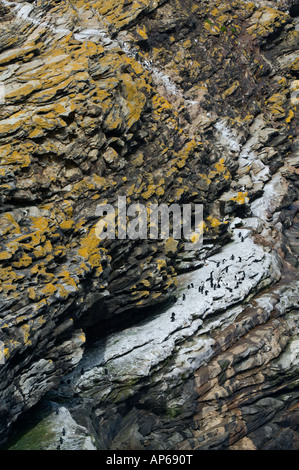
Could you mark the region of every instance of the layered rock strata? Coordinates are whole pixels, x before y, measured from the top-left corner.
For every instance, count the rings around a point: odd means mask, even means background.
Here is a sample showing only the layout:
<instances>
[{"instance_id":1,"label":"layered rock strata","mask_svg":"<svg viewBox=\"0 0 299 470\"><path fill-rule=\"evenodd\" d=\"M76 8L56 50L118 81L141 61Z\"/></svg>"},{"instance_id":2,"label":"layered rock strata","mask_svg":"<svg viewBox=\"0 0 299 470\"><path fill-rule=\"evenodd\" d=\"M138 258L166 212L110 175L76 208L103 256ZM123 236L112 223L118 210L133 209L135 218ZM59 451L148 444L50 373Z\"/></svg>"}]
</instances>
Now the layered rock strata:
<instances>
[{"instance_id":1,"label":"layered rock strata","mask_svg":"<svg viewBox=\"0 0 299 470\"><path fill-rule=\"evenodd\" d=\"M156 448L177 449L298 447L298 378L298 276L298 218L298 53L298 6L292 1L233 2L172 0L166 1L52 2L1 2L0 65L1 96L0 121L1 180L0 321L3 363L0 367L0 436L4 443L14 422L52 390L51 409L60 409L58 415L53 411L52 432L61 413L69 418L69 436L77 433L79 440L64 439L66 448ZM99 240L95 233L98 203L116 204L119 195L127 197L128 203L204 204L204 243L202 249L185 252L182 240ZM121 324L129 314L135 325L105 336L91 348L84 346L91 330L100 332L104 326ZM176 303L140 321L145 311L173 298ZM55 438L37 445L55 449Z\"/></svg>"}]
</instances>

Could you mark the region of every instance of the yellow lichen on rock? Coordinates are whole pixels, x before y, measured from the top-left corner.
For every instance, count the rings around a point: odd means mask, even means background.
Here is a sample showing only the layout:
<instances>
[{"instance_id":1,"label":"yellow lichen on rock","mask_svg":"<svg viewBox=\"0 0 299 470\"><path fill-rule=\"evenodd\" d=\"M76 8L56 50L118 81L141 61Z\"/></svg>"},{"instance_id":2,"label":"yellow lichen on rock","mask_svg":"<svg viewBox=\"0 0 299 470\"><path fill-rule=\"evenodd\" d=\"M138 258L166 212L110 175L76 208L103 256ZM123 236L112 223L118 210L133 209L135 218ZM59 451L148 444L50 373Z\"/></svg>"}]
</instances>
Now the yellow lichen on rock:
<instances>
[{"instance_id":1,"label":"yellow lichen on rock","mask_svg":"<svg viewBox=\"0 0 299 470\"><path fill-rule=\"evenodd\" d=\"M78 255L84 259L86 263L90 264L94 268L98 268L98 275L101 271L101 258L102 260L100 249L100 241L96 234L96 228L93 226L88 235L80 240L80 246L78 250Z\"/></svg>"},{"instance_id":2,"label":"yellow lichen on rock","mask_svg":"<svg viewBox=\"0 0 299 470\"><path fill-rule=\"evenodd\" d=\"M256 37L262 36L260 37L266 36L274 32L278 28L285 24L289 19L287 14L270 7L266 7L261 8L254 12L251 18L252 25L247 28L247 32L252 35Z\"/></svg>"},{"instance_id":3,"label":"yellow lichen on rock","mask_svg":"<svg viewBox=\"0 0 299 470\"><path fill-rule=\"evenodd\" d=\"M229 171L226 167L224 163L225 163L225 159L223 158L221 158L218 162L214 164L214 166L215 170L211 170L208 174L207 177L210 181L216 177L221 176L219 175L223 176L224 179L227 180L231 177L231 175Z\"/></svg>"},{"instance_id":4,"label":"yellow lichen on rock","mask_svg":"<svg viewBox=\"0 0 299 470\"><path fill-rule=\"evenodd\" d=\"M238 204L245 204L249 202L248 193L247 191L243 192L237 192L239 193L235 196L230 199Z\"/></svg>"},{"instance_id":5,"label":"yellow lichen on rock","mask_svg":"<svg viewBox=\"0 0 299 470\"><path fill-rule=\"evenodd\" d=\"M121 81L124 87L124 96L126 100L126 105L129 111L126 117L127 125L129 130L139 119L145 104L146 99L143 93L138 90L136 82L132 78L129 74L122 74Z\"/></svg>"}]
</instances>

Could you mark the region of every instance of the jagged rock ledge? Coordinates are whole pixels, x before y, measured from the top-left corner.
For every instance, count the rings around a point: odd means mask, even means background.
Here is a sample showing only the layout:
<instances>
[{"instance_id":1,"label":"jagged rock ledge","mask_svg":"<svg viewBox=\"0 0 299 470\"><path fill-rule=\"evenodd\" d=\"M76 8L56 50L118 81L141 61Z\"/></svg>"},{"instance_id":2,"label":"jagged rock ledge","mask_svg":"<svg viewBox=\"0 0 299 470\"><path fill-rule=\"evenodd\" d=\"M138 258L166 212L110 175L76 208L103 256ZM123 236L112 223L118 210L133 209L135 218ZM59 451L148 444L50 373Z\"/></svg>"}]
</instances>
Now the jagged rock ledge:
<instances>
[{"instance_id":1,"label":"jagged rock ledge","mask_svg":"<svg viewBox=\"0 0 299 470\"><path fill-rule=\"evenodd\" d=\"M297 229L298 171L296 124L298 113L297 3L292 1L266 2L175 1L109 2L14 2L2 1L0 72L5 101L0 110L1 189L0 312L1 341L5 343L0 371L0 440L4 443L14 422L52 390L50 411L62 406L52 403L64 397L63 407L44 426L44 436L52 425L47 441L34 440L42 448L56 447L61 416L67 417L69 437L78 434L77 444L65 437L65 448L208 448L298 448L296 417L298 399L297 368L298 348L296 314L298 296L295 270L298 266L298 252L289 228ZM203 251L184 254L181 243L100 242L94 235L97 202L107 200L113 204L118 194L126 194L131 201L205 204L205 242ZM88 328L100 328L104 321L122 318L133 308L137 323L124 333L133 337L129 345L122 332L106 337L91 354L85 344ZM175 294L179 299L169 310L138 324L143 308L160 304ZM207 281L211 268L223 278L214 288ZM185 282L195 286L183 292ZM197 291L201 282L205 282L203 293ZM60 380L70 380L66 390ZM180 275L196 267L197 272ZM115 381L114 368L120 375Z\"/></svg>"}]
</instances>

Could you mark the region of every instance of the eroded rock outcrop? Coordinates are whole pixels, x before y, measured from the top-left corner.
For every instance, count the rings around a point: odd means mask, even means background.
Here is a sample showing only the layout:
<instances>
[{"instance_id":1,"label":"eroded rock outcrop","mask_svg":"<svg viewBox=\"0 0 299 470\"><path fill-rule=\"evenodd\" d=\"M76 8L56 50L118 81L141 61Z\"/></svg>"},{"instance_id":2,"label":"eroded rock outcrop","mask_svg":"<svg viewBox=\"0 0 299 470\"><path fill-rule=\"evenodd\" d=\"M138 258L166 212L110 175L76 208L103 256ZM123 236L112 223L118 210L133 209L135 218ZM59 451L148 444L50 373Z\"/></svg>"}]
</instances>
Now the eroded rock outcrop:
<instances>
[{"instance_id":1,"label":"eroded rock outcrop","mask_svg":"<svg viewBox=\"0 0 299 470\"><path fill-rule=\"evenodd\" d=\"M298 30L296 2L193 2L185 0L121 2L39 2L2 2L0 74L4 95L0 112L1 180L0 323L5 363L0 366L1 382L0 434L3 441L15 420L63 382L51 398L64 400L62 414L71 413L70 428L79 427L78 447L99 448L270 448L274 446L298 448L297 420L298 332L297 224L298 196L297 120L298 116ZM118 195L126 195L128 202L204 204L204 245L200 251L185 252L182 241L100 240L95 236L96 208L101 201L116 204ZM107 336L90 352L83 349L91 328L100 331L108 320L110 327L125 318L128 311L137 324L143 310L175 297L175 305L129 329ZM56 448L55 440L43 444L45 448ZM66 448L73 448L73 439L65 440Z\"/></svg>"}]
</instances>

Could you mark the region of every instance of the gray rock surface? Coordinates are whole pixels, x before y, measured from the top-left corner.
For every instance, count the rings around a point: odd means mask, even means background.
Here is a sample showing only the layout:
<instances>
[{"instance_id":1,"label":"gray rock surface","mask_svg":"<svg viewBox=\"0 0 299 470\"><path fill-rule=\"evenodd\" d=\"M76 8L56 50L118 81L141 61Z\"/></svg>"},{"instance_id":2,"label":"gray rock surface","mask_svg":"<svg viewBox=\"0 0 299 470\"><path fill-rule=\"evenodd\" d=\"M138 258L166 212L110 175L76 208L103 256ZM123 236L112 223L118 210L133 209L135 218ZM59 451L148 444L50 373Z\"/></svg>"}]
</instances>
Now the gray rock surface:
<instances>
[{"instance_id":1,"label":"gray rock surface","mask_svg":"<svg viewBox=\"0 0 299 470\"><path fill-rule=\"evenodd\" d=\"M58 2L14 2L0 1L0 100L0 342L0 443L10 448L72 449L298 449L298 153L297 127L298 45L297 3L291 0L223 3L164 0L135 2ZM118 195L126 194L130 203L204 204L204 241L202 249L185 252L183 240L99 240L95 235L98 202L116 203ZM19 440L12 435L31 409L36 418Z\"/></svg>"}]
</instances>

